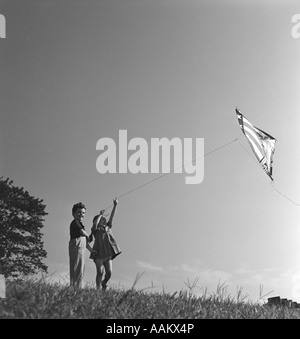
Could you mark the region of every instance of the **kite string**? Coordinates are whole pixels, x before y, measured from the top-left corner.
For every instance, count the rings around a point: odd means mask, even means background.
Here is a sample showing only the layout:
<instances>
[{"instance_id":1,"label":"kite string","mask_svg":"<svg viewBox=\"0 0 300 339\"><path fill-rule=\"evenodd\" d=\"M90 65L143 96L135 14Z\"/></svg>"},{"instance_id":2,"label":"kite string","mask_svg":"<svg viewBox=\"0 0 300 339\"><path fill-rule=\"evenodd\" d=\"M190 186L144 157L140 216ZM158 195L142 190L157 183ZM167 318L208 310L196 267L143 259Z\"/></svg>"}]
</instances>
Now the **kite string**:
<instances>
[{"instance_id":1,"label":"kite string","mask_svg":"<svg viewBox=\"0 0 300 339\"><path fill-rule=\"evenodd\" d=\"M198 160L212 154L213 153L218 151L230 145L235 142L239 139L240 135L238 137L233 140L230 141L225 144L214 149L197 158L195 158L191 161L173 169L172 171L165 173L157 177L126 192L121 194L122 195L117 196L117 199L121 198L135 191L152 183L159 180L160 179L175 172L176 170L181 169L187 165L193 163ZM111 205L107 207L103 210L106 210L112 207L114 205Z\"/></svg>"},{"instance_id":2,"label":"kite string","mask_svg":"<svg viewBox=\"0 0 300 339\"><path fill-rule=\"evenodd\" d=\"M271 183L272 187L274 190L275 191L283 197L292 203L297 206L300 206L300 204L297 203L293 200L281 192L277 189L275 188L275 184L273 180L271 180ZM254 158L240 142L239 143L239 144L250 157L255 163L259 168L260 166L256 160Z\"/></svg>"},{"instance_id":3,"label":"kite string","mask_svg":"<svg viewBox=\"0 0 300 339\"><path fill-rule=\"evenodd\" d=\"M272 186L275 191L283 197L292 203L297 206L300 206L300 204L297 203L287 196L275 188L275 186L274 181L271 181Z\"/></svg>"}]
</instances>

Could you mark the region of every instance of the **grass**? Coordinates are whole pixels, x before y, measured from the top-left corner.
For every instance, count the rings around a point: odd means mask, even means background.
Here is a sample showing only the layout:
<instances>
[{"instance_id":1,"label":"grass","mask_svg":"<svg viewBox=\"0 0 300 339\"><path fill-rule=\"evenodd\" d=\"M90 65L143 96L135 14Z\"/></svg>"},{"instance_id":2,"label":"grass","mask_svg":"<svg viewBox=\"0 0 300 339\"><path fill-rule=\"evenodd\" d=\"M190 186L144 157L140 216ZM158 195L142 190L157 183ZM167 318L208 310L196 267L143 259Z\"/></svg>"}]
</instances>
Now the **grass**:
<instances>
[{"instance_id":1,"label":"grass","mask_svg":"<svg viewBox=\"0 0 300 339\"><path fill-rule=\"evenodd\" d=\"M241 290L237 291L237 295L233 297L227 294L225 283L219 285L215 293L209 294L205 290L202 296L196 296L193 292L197 285L198 280L186 283L188 291L182 291L171 294L163 292L159 293L147 290L136 290L136 285L141 275L138 274L131 289L108 288L105 292L98 291L93 287L88 287L81 289L74 288L64 285L48 282L44 279L18 282L7 282L6 299L0 299L0 318L22 318L31 319L60 318L90 319L94 318L101 319L245 319L286 319L295 318L300 319L300 310L283 307L273 307L245 301L246 296L242 295Z\"/></svg>"}]
</instances>

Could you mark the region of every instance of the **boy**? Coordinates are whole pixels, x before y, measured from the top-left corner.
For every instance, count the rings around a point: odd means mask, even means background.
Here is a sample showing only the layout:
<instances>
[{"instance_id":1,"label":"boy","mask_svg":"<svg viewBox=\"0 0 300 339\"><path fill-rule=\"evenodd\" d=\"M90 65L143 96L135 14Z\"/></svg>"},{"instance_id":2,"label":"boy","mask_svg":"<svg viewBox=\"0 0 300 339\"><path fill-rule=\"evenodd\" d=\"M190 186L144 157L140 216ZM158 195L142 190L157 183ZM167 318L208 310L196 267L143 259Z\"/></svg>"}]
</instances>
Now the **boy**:
<instances>
[{"instance_id":1,"label":"boy","mask_svg":"<svg viewBox=\"0 0 300 339\"><path fill-rule=\"evenodd\" d=\"M70 285L76 287L83 288L83 280L85 265L85 257L86 247L92 253L94 252L90 246L87 241L88 235L82 222L84 218L86 210L85 206L81 202L74 205L72 209L72 213L74 220L71 222L70 227L69 255L70 269Z\"/></svg>"}]
</instances>

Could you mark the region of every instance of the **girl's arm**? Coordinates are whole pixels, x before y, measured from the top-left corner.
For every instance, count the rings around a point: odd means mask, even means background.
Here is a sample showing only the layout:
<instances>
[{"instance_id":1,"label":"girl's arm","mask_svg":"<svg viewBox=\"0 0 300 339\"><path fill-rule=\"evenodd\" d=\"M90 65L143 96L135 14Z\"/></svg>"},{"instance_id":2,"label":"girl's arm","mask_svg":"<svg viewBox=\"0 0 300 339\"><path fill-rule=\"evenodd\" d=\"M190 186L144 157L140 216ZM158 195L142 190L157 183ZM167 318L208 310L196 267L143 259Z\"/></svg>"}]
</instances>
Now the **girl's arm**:
<instances>
[{"instance_id":1,"label":"girl's arm","mask_svg":"<svg viewBox=\"0 0 300 339\"><path fill-rule=\"evenodd\" d=\"M113 207L109 220L107 224L110 228L112 227L112 223L116 209L118 202L117 198L114 198L113 201L114 206Z\"/></svg>"},{"instance_id":2,"label":"girl's arm","mask_svg":"<svg viewBox=\"0 0 300 339\"><path fill-rule=\"evenodd\" d=\"M86 248L91 252L96 252L96 251L92 249L92 248L88 242L87 240L86 244Z\"/></svg>"}]
</instances>

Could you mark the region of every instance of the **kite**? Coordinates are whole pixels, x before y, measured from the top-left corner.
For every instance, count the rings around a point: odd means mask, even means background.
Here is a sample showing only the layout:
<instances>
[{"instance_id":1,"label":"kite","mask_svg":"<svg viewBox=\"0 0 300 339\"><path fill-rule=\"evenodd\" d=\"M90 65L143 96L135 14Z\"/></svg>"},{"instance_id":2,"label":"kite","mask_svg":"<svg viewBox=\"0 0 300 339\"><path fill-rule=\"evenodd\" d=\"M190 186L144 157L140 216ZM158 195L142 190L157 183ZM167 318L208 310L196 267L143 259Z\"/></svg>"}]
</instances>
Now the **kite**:
<instances>
[{"instance_id":1,"label":"kite","mask_svg":"<svg viewBox=\"0 0 300 339\"><path fill-rule=\"evenodd\" d=\"M254 126L240 113L238 109L236 109L237 118L241 129L243 133L246 137L259 163L273 182L272 172L273 170L273 156L275 148L276 139L260 129Z\"/></svg>"}]
</instances>

